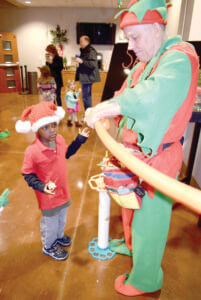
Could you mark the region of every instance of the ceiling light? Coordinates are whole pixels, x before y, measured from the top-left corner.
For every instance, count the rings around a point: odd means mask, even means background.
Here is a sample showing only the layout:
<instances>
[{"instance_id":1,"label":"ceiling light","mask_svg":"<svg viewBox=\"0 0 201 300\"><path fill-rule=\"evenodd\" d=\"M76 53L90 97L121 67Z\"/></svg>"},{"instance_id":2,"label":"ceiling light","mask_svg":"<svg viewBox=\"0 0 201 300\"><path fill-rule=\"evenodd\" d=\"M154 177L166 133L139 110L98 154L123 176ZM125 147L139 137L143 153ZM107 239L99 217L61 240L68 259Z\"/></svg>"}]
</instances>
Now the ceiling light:
<instances>
[{"instance_id":1,"label":"ceiling light","mask_svg":"<svg viewBox=\"0 0 201 300\"><path fill-rule=\"evenodd\" d=\"M27 0L24 2L27 4L31 4L31 1Z\"/></svg>"}]
</instances>

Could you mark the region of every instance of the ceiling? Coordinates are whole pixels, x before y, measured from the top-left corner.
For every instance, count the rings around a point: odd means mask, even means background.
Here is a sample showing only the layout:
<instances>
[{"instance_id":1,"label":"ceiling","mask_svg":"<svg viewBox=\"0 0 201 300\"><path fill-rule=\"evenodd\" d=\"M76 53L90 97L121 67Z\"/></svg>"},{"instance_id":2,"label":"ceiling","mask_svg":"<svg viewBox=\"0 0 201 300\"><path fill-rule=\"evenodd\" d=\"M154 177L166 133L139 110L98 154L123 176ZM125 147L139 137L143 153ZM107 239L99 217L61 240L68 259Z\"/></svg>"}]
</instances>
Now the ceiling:
<instances>
[{"instance_id":1,"label":"ceiling","mask_svg":"<svg viewBox=\"0 0 201 300\"><path fill-rule=\"evenodd\" d=\"M13 6L18 7L87 7L92 8L96 7L107 8L117 8L120 1L116 0L30 0L31 2L30 4L26 4L24 0L0 0L0 7L9 7ZM126 8L130 1L131 0L121 0L121 8Z\"/></svg>"},{"instance_id":2,"label":"ceiling","mask_svg":"<svg viewBox=\"0 0 201 300\"><path fill-rule=\"evenodd\" d=\"M29 0L31 1L30 5L25 3L26 0L0 0L0 7L30 7L74 7L74 8L78 7L101 8L116 8L118 7L118 3L121 3L121 8L126 8L130 2L130 0ZM172 1L170 0L166 0L166 3L170 3Z\"/></svg>"}]
</instances>

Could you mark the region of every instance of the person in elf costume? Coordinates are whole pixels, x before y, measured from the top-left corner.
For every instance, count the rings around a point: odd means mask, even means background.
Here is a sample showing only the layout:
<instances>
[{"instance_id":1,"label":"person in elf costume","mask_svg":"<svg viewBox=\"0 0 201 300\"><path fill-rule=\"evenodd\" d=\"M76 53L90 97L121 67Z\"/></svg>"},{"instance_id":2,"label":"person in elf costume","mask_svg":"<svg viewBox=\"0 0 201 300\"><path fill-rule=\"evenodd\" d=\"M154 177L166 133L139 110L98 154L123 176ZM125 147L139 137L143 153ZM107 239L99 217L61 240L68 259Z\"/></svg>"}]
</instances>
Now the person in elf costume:
<instances>
[{"instance_id":1,"label":"person in elf costume","mask_svg":"<svg viewBox=\"0 0 201 300\"><path fill-rule=\"evenodd\" d=\"M121 11L116 15L121 17L120 26L128 40L128 49L133 49L139 61L133 68L120 89L111 100L106 101L87 111L85 119L89 126L93 128L96 121L108 117L114 117L121 133L124 146L133 150L133 154L154 168L171 177L176 178L181 167L183 155L182 146L180 141L191 116L196 93L199 65L197 55L192 45L183 41L179 35L168 39L165 32L167 8L164 0L132 0L126 9ZM129 274L124 274L118 277L115 282L115 289L118 293L128 296L136 296L161 290L163 279L163 274L161 263L167 239L172 207L172 200L136 177L136 180L140 183L145 192L140 209L135 210L118 201L122 206L122 219L125 238L121 240L113 240L110 244L110 248L116 252L132 256L133 266Z\"/></svg>"}]
</instances>

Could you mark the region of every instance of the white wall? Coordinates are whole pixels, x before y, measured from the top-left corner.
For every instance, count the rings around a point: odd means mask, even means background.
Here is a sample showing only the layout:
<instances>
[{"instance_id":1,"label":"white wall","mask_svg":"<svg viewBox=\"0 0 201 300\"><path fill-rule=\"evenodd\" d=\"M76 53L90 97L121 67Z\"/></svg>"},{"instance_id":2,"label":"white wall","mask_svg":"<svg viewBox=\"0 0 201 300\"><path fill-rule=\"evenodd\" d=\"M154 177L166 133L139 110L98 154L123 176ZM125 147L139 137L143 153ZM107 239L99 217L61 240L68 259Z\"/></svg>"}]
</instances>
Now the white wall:
<instances>
[{"instance_id":1,"label":"white wall","mask_svg":"<svg viewBox=\"0 0 201 300\"><path fill-rule=\"evenodd\" d=\"M118 9L90 8L12 8L2 8L0 11L0 31L7 32L12 32L16 34L18 46L20 65L28 65L28 71L36 71L38 66L40 66L45 63L44 56L45 52L45 48L51 41L51 37L50 30L55 28L58 23L62 29L67 29L68 44L64 44L64 56L66 56L68 60L77 53L79 53L79 45L76 44L76 22L97 22L110 23L112 22L117 24L116 42L124 41L121 31L118 26L119 20L114 21L113 17L117 13ZM169 9L168 16L168 22L167 31L169 36L177 34L178 26L178 19L181 0L175 0L175 5ZM97 51L103 53L103 62L107 70L109 65L113 46L107 45L95 45Z\"/></svg>"},{"instance_id":2,"label":"white wall","mask_svg":"<svg viewBox=\"0 0 201 300\"><path fill-rule=\"evenodd\" d=\"M96 8L92 9L82 8L77 9L71 8L28 8L24 9L16 8L0 9L0 31L7 32L12 32L16 34L17 38L18 47L20 64L28 66L28 71L34 71L45 62L44 57L46 46L50 43L52 38L50 33L50 29L54 29L58 23L62 29L67 29L68 44L64 44L64 56L66 56L68 60L77 53L79 53L79 46L76 42L76 22L100 22L107 23L114 22L113 17L116 13L116 9L110 9ZM113 46L107 45L95 45L96 51L103 53L103 61L106 66L108 66L111 56Z\"/></svg>"},{"instance_id":3,"label":"white wall","mask_svg":"<svg viewBox=\"0 0 201 300\"><path fill-rule=\"evenodd\" d=\"M178 29L179 23L180 12L182 0L175 0L171 2L173 2L173 6L169 8L168 7L167 20L167 26L166 28L168 36L170 37L178 33Z\"/></svg>"},{"instance_id":4,"label":"white wall","mask_svg":"<svg viewBox=\"0 0 201 300\"><path fill-rule=\"evenodd\" d=\"M193 10L192 20L191 23L189 35L189 40L195 41L199 40L200 42L201 38L201 28L200 24L201 12L201 1L199 0L195 0Z\"/></svg>"}]
</instances>

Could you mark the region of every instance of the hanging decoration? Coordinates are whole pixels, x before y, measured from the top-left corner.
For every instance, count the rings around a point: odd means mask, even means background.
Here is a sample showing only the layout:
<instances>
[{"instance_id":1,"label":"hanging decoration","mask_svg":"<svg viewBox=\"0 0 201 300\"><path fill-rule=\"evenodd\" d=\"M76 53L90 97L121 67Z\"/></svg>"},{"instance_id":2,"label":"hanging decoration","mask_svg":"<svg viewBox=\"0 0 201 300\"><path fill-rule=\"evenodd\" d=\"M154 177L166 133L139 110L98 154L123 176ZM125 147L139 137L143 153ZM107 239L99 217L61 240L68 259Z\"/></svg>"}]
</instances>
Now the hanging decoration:
<instances>
[{"instance_id":1,"label":"hanging decoration","mask_svg":"<svg viewBox=\"0 0 201 300\"><path fill-rule=\"evenodd\" d=\"M127 52L127 54L130 58L130 63L126 66L124 62L122 64L122 68L126 69L131 67L131 66L133 63L133 58L131 54L130 54L128 50L127 50L126 54Z\"/></svg>"},{"instance_id":2,"label":"hanging decoration","mask_svg":"<svg viewBox=\"0 0 201 300\"><path fill-rule=\"evenodd\" d=\"M65 30L61 29L59 25L57 25L56 28L56 30L50 30L50 32L52 36L52 43L55 44L59 55L63 57L63 43L67 42L68 40L66 36L67 32L66 28Z\"/></svg>"}]
</instances>

